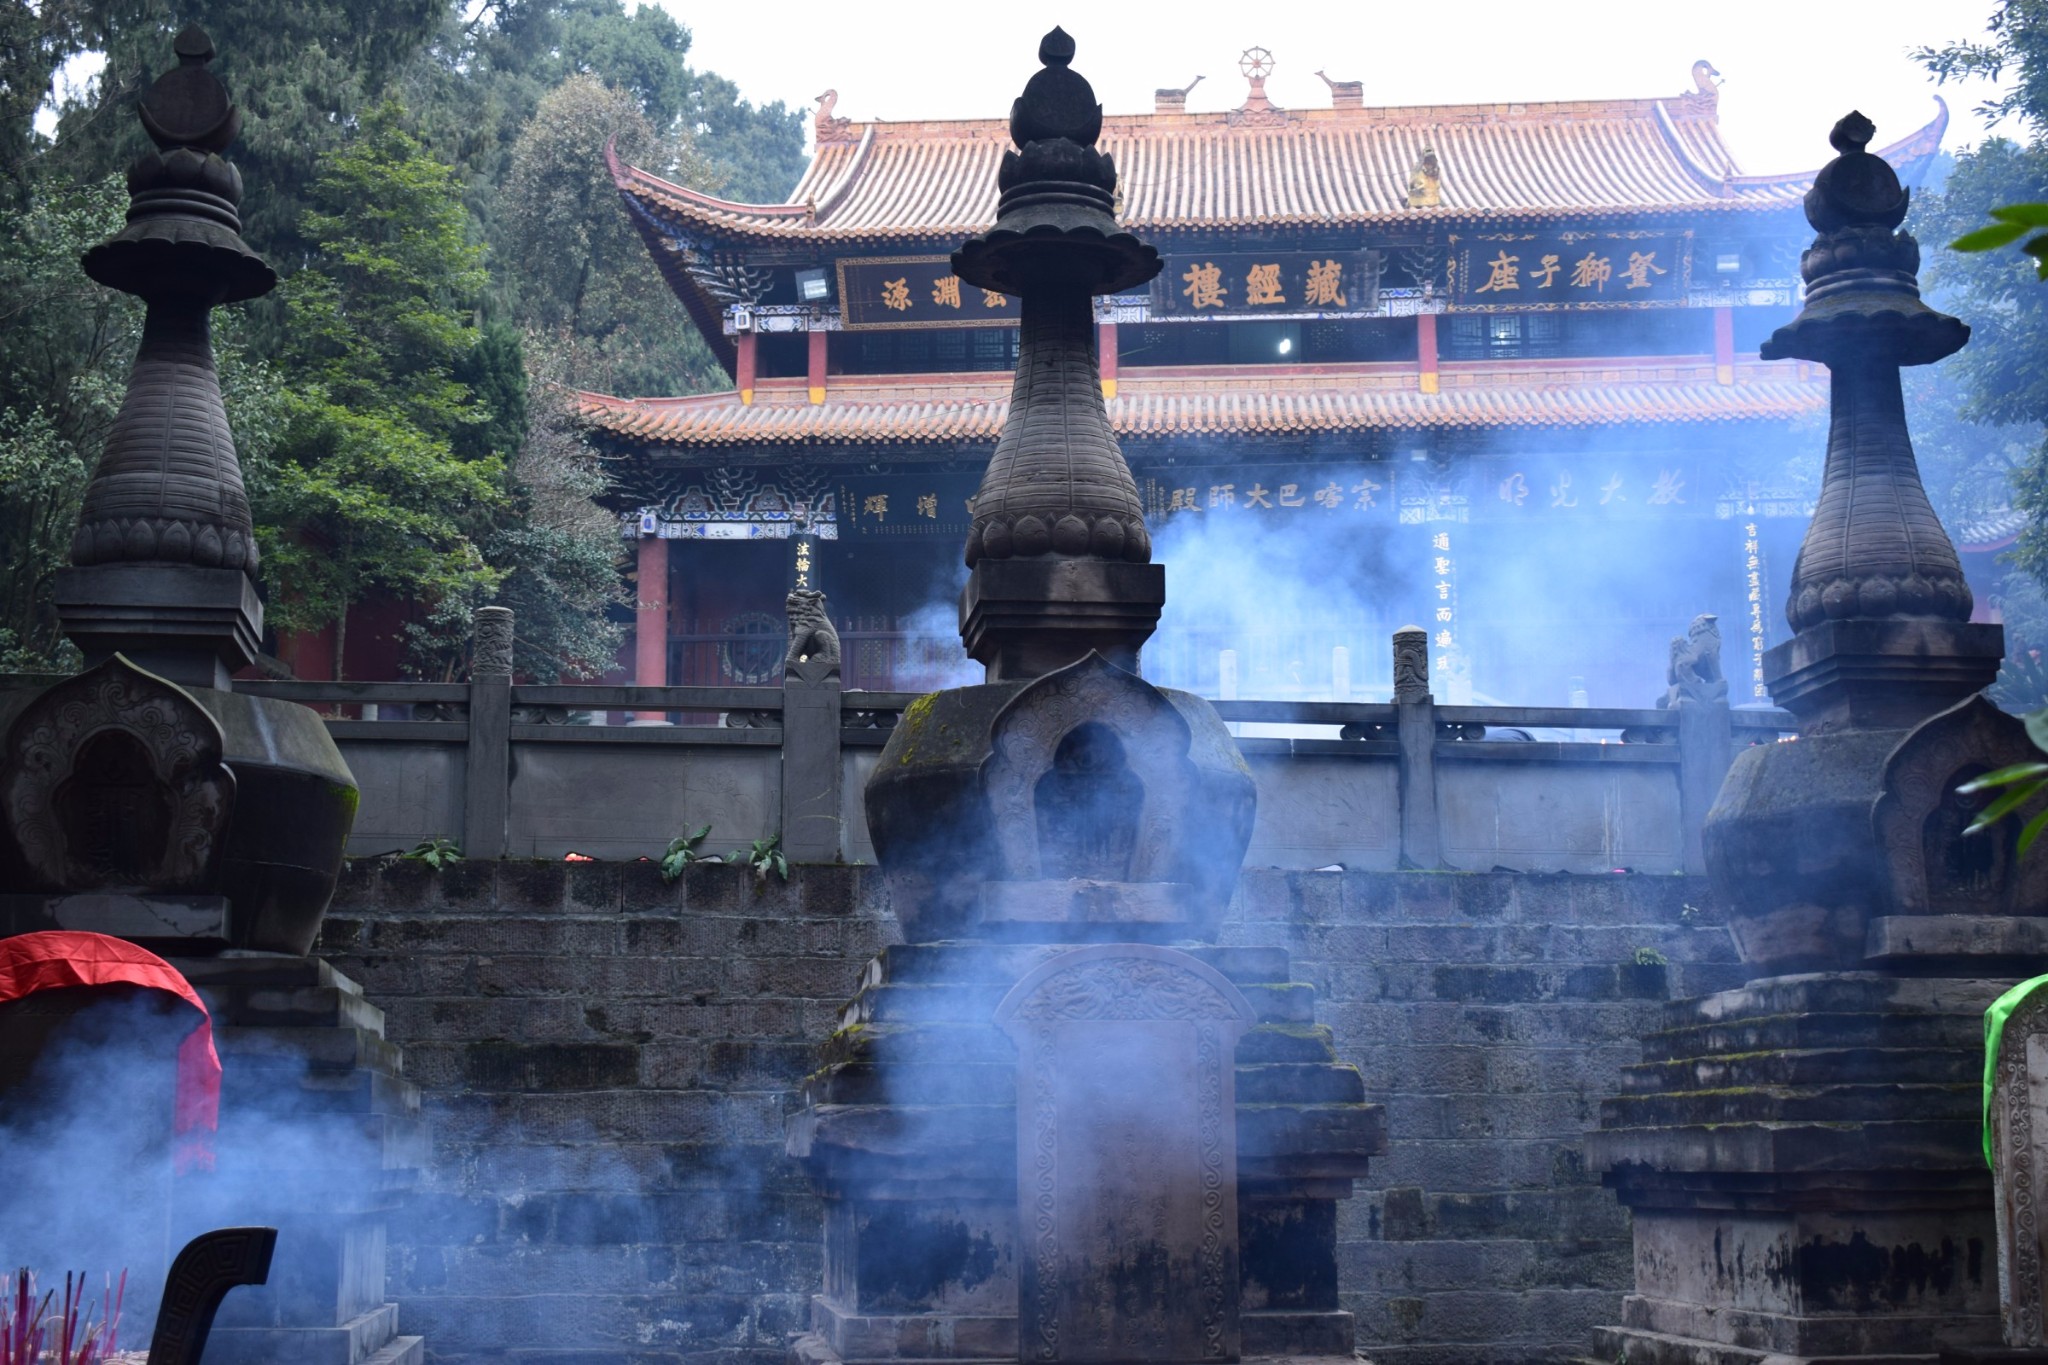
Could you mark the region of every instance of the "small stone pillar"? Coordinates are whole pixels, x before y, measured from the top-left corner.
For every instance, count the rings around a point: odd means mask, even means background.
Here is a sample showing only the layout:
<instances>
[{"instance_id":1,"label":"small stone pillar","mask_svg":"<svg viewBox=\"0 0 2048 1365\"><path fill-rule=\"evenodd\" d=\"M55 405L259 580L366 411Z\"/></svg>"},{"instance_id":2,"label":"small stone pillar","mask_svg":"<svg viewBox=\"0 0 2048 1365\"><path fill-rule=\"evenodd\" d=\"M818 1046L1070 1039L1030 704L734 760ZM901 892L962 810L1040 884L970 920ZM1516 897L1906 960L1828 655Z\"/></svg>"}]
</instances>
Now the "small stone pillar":
<instances>
[{"instance_id":1,"label":"small stone pillar","mask_svg":"<svg viewBox=\"0 0 2048 1365\"><path fill-rule=\"evenodd\" d=\"M1436 740L1435 706L1429 683L1429 633L1420 626L1406 626L1393 633L1393 700L1398 709L1397 733L1401 748L1399 778L1402 866L1429 870L1442 866L1440 828L1435 787L1434 747Z\"/></svg>"},{"instance_id":2,"label":"small stone pillar","mask_svg":"<svg viewBox=\"0 0 2048 1365\"><path fill-rule=\"evenodd\" d=\"M511 694L514 664L514 612L502 606L483 606L473 613L468 742L465 758L464 855L474 858L493 859L505 857L509 818Z\"/></svg>"},{"instance_id":3,"label":"small stone pillar","mask_svg":"<svg viewBox=\"0 0 2048 1365\"><path fill-rule=\"evenodd\" d=\"M843 858L841 725L842 721L841 647L821 590L800 585L789 592L786 601L790 638L784 666L782 726L782 850L792 862L836 862ZM808 541L798 540L799 580L807 585L813 579Z\"/></svg>"}]
</instances>

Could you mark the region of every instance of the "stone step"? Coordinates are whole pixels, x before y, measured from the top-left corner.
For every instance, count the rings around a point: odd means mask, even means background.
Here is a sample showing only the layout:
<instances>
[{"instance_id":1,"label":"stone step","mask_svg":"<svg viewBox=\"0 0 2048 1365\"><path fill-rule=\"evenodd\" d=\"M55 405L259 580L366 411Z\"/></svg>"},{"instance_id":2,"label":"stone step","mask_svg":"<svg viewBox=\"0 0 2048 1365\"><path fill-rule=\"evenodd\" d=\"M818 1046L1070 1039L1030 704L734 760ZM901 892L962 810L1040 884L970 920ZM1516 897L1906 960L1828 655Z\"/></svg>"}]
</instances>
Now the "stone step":
<instances>
[{"instance_id":1,"label":"stone step","mask_svg":"<svg viewBox=\"0 0 2048 1365\"><path fill-rule=\"evenodd\" d=\"M201 993L218 1024L257 1028L360 1028L380 1037L384 1035L385 1011L369 1003L350 982L347 989L337 985L312 986L296 989L263 990L231 998L219 992L201 988Z\"/></svg>"},{"instance_id":2,"label":"stone step","mask_svg":"<svg viewBox=\"0 0 2048 1365\"><path fill-rule=\"evenodd\" d=\"M1005 991L1032 969L1055 956L1074 950L1072 945L940 943L889 946L870 962L868 981L874 984L938 985L943 984L1000 984ZM1237 984L1285 982L1290 979L1289 958L1285 948L1189 945L1181 949Z\"/></svg>"},{"instance_id":3,"label":"stone step","mask_svg":"<svg viewBox=\"0 0 2048 1365\"><path fill-rule=\"evenodd\" d=\"M1355 1066L1341 1063L1307 1064L1293 1063L1246 1065L1240 1062L1235 1069L1236 1100L1239 1105L1256 1104L1361 1104L1365 1097L1363 1078Z\"/></svg>"},{"instance_id":4,"label":"stone step","mask_svg":"<svg viewBox=\"0 0 2048 1365\"><path fill-rule=\"evenodd\" d=\"M1016 1120L1014 1103L946 1105L818 1105L798 1112L792 1120L790 1153L804 1159L812 1148L834 1148L901 1163L921 1180L939 1179L958 1165L980 1172L1013 1170ZM1386 1128L1383 1107L1354 1103L1251 1104L1239 1101L1236 1128L1241 1171L1249 1178L1298 1175L1363 1177L1367 1172L1366 1158L1386 1150Z\"/></svg>"},{"instance_id":5,"label":"stone step","mask_svg":"<svg viewBox=\"0 0 2048 1365\"><path fill-rule=\"evenodd\" d=\"M359 1365L424 1365L424 1336L399 1336L363 1360Z\"/></svg>"},{"instance_id":6,"label":"stone step","mask_svg":"<svg viewBox=\"0 0 2048 1365\"><path fill-rule=\"evenodd\" d=\"M402 1070L402 1050L372 1030L350 1027L254 1028L228 1026L214 1029L216 1048L224 1060L232 1056L245 1065L272 1059L295 1059L314 1070L333 1071L367 1070L395 1076Z\"/></svg>"},{"instance_id":7,"label":"stone step","mask_svg":"<svg viewBox=\"0 0 2048 1365\"><path fill-rule=\"evenodd\" d=\"M1982 1076L1981 1043L1970 1049L1899 1049L1870 1047L1764 1051L1688 1058L1632 1065L1623 1069L1620 1089L1627 1094L1675 1093L1748 1087L1796 1087L1837 1083L1880 1082L1924 1084L1961 1084Z\"/></svg>"},{"instance_id":8,"label":"stone step","mask_svg":"<svg viewBox=\"0 0 2048 1365\"><path fill-rule=\"evenodd\" d=\"M1600 1111L1601 1128L1633 1129L1724 1124L1825 1122L1839 1123L1882 1122L1910 1114L1918 1122L1979 1116L1981 1109L1981 1083L1948 1085L1877 1084L1786 1087L1750 1087L1611 1097L1602 1101Z\"/></svg>"},{"instance_id":9,"label":"stone step","mask_svg":"<svg viewBox=\"0 0 2048 1365\"><path fill-rule=\"evenodd\" d=\"M1015 1064L931 1064L885 1067L841 1061L807 1077L801 1090L805 1104L874 1105L894 1102L931 1105L1008 1103L1014 1100L1017 1081ZM1364 1098L1363 1076L1351 1065L1328 1063L1239 1064L1235 1069L1235 1086L1238 1103L1311 1104L1360 1103Z\"/></svg>"},{"instance_id":10,"label":"stone step","mask_svg":"<svg viewBox=\"0 0 2048 1365\"><path fill-rule=\"evenodd\" d=\"M889 1067L929 1065L936 1056L956 1065L998 1065L1007 1069L1015 1065L1015 1048L1010 1039L992 1024L863 1022L843 1027L826 1041L821 1051L822 1064L855 1063ZM1277 1023L1253 1025L1240 1039L1235 1058L1238 1067L1271 1063L1335 1063L1334 1036L1328 1026Z\"/></svg>"},{"instance_id":11,"label":"stone step","mask_svg":"<svg viewBox=\"0 0 2048 1365\"><path fill-rule=\"evenodd\" d=\"M1771 978L1710 995L1672 1002L1662 1007L1659 1031L1738 1023L1776 1016L1806 1014L1847 1014L1922 1016L1961 1015L1979 1018L2008 983L2001 980L1903 977L1877 973L1829 973Z\"/></svg>"},{"instance_id":12,"label":"stone step","mask_svg":"<svg viewBox=\"0 0 2048 1365\"><path fill-rule=\"evenodd\" d=\"M1237 1064L1241 1067L1251 1064L1292 1062L1309 1063L1335 1061L1334 1035L1328 1026L1279 1023L1267 1024L1262 1023L1247 1031L1240 1039L1236 1054Z\"/></svg>"},{"instance_id":13,"label":"stone step","mask_svg":"<svg viewBox=\"0 0 2048 1365\"><path fill-rule=\"evenodd\" d=\"M1245 1356L1317 1357L1321 1356L1350 1357L1355 1349L1355 1322L1353 1313L1342 1311L1279 1310L1245 1312L1241 1318L1242 1349Z\"/></svg>"},{"instance_id":14,"label":"stone step","mask_svg":"<svg viewBox=\"0 0 2048 1365\"><path fill-rule=\"evenodd\" d=\"M1595 1362L1625 1362L1629 1365L1763 1365L1766 1361L1787 1359L1772 1352L1698 1341L1635 1328L1600 1326L1593 1329ZM1918 1357L1919 1365L1925 1365L1925 1357Z\"/></svg>"},{"instance_id":15,"label":"stone step","mask_svg":"<svg viewBox=\"0 0 2048 1365\"><path fill-rule=\"evenodd\" d=\"M842 1028L869 1023L983 1023L990 1020L1002 996L988 987L973 985L911 985L888 983L866 983L840 1012L839 1021ZM1261 1024L1314 1024L1315 988L1304 983L1246 984L1239 987Z\"/></svg>"},{"instance_id":16,"label":"stone step","mask_svg":"<svg viewBox=\"0 0 2048 1365\"><path fill-rule=\"evenodd\" d=\"M396 1336L398 1311L396 1303L386 1303L338 1326L310 1328L242 1327L215 1327L208 1339L204 1358L208 1365L271 1365L288 1360L296 1365L364 1365L402 1339Z\"/></svg>"},{"instance_id":17,"label":"stone step","mask_svg":"<svg viewBox=\"0 0 2048 1365\"><path fill-rule=\"evenodd\" d=\"M956 1024L881 1022L842 1023L842 1027L824 1042L820 1059L827 1066L839 1063L862 1063L893 1068L929 1064L933 1058L944 1058L954 1065L994 1064L1013 1068L1016 1048L1009 1038L991 1024Z\"/></svg>"},{"instance_id":18,"label":"stone step","mask_svg":"<svg viewBox=\"0 0 2048 1365\"><path fill-rule=\"evenodd\" d=\"M1707 1023L1649 1033L1642 1042L1645 1062L1784 1049L1843 1047L1905 1048L1982 1046L1981 1014L1906 1015L1836 1012L1829 1013L1772 1015Z\"/></svg>"},{"instance_id":19,"label":"stone step","mask_svg":"<svg viewBox=\"0 0 2048 1365\"><path fill-rule=\"evenodd\" d=\"M222 1089L223 1099L247 1104L274 1113L313 1114L415 1114L420 1110L421 1092L417 1085L401 1077L370 1071L333 1072L311 1071L282 1057L253 1064L246 1062L223 1070Z\"/></svg>"}]
</instances>

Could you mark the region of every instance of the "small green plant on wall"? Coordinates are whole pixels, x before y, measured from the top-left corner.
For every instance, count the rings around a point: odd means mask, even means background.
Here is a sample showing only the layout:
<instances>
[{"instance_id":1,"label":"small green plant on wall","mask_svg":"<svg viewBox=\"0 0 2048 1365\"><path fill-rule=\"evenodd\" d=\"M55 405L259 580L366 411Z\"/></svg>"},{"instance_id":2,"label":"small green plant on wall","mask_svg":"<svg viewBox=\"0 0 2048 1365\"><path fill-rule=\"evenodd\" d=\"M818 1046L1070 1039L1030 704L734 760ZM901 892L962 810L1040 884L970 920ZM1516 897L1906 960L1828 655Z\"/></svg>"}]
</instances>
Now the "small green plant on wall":
<instances>
[{"instance_id":1,"label":"small green plant on wall","mask_svg":"<svg viewBox=\"0 0 2048 1365\"><path fill-rule=\"evenodd\" d=\"M753 872L757 883L764 883L769 872L774 870L786 883L789 875L788 861L780 849L780 834L752 841L750 846L734 850L728 861L749 867Z\"/></svg>"},{"instance_id":2,"label":"small green plant on wall","mask_svg":"<svg viewBox=\"0 0 2048 1365\"><path fill-rule=\"evenodd\" d=\"M462 850L453 840L443 837L422 842L400 855L404 859L423 863L437 871L463 860Z\"/></svg>"},{"instance_id":3,"label":"small green plant on wall","mask_svg":"<svg viewBox=\"0 0 2048 1365\"><path fill-rule=\"evenodd\" d=\"M702 859L699 847L711 830L711 825L705 824L689 834L677 836L670 841L660 861L661 872L664 882L672 883L681 876L685 867Z\"/></svg>"}]
</instances>

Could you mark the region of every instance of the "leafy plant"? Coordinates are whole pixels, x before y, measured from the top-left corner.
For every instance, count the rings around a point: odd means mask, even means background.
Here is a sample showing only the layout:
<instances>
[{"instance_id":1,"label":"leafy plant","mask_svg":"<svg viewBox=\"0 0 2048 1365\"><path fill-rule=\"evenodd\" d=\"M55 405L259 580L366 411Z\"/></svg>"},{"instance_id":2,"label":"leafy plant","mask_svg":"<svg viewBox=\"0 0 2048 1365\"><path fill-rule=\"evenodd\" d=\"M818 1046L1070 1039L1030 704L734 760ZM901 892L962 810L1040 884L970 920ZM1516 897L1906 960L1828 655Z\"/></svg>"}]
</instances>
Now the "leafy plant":
<instances>
[{"instance_id":1,"label":"leafy plant","mask_svg":"<svg viewBox=\"0 0 2048 1365\"><path fill-rule=\"evenodd\" d=\"M1964 832L1968 834L1981 832L2011 814L2048 789L2048 762L2036 760L2012 765L1993 771L1962 785L1957 789L1960 794L1969 795L2003 788L2002 793L1990 802ZM2021 828L2016 850L2023 854L2048 826L2048 807L2043 807ZM2048 708L2028 714L2024 719L2028 735L2037 748L2048 752Z\"/></svg>"},{"instance_id":2,"label":"leafy plant","mask_svg":"<svg viewBox=\"0 0 2048 1365\"><path fill-rule=\"evenodd\" d=\"M1668 965L1668 958L1658 950L1648 947L1638 947L1634 953L1634 964L1638 966L1663 966Z\"/></svg>"},{"instance_id":3,"label":"leafy plant","mask_svg":"<svg viewBox=\"0 0 2048 1365\"><path fill-rule=\"evenodd\" d=\"M2037 234L2021 246L2023 253L2035 259L2037 278L2048 282L2048 203L2021 203L1994 207L1988 212L1993 222L1963 235L1950 244L1952 249L1965 252L1988 251L2011 244L2031 232Z\"/></svg>"},{"instance_id":4,"label":"leafy plant","mask_svg":"<svg viewBox=\"0 0 2048 1365\"><path fill-rule=\"evenodd\" d=\"M712 825L706 824L689 834L677 836L670 841L660 861L661 874L665 883L673 883L681 874L685 867L701 858L697 847L707 837Z\"/></svg>"},{"instance_id":5,"label":"leafy plant","mask_svg":"<svg viewBox=\"0 0 2048 1365\"><path fill-rule=\"evenodd\" d=\"M403 859L421 862L438 871L464 859L459 847L453 840L443 837L438 837L419 844L401 855Z\"/></svg>"},{"instance_id":6,"label":"leafy plant","mask_svg":"<svg viewBox=\"0 0 2048 1365\"><path fill-rule=\"evenodd\" d=\"M789 875L788 861L780 849L780 834L754 840L749 846L734 850L727 861L751 867L757 882L764 882L768 873L774 870L786 883Z\"/></svg>"}]
</instances>

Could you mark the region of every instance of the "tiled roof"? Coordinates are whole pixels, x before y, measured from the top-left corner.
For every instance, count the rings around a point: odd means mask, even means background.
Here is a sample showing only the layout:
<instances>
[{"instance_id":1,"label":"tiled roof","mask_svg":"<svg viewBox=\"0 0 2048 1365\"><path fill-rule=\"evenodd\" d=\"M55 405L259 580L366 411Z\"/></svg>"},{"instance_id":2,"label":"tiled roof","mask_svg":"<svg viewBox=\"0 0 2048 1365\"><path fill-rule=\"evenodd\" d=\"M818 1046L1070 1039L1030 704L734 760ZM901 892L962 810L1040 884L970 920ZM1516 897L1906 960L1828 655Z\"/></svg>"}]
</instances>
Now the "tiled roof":
<instances>
[{"instance_id":1,"label":"tiled roof","mask_svg":"<svg viewBox=\"0 0 2048 1365\"><path fill-rule=\"evenodd\" d=\"M1713 96L1693 94L1665 99L1284 111L1249 120L1236 113L1122 115L1105 118L1100 144L1120 168L1121 221L1140 234L1244 225L1384 226L1514 219L1791 208L1811 185L1812 175L1741 176L1720 134ZM961 239L994 221L998 166L1010 140L1004 120L889 122L820 121L818 153L786 205L748 205L719 200L611 160L617 187L643 210L725 240L820 245ZM1408 174L1425 148L1434 149L1441 168L1441 205L1430 208L1407 207ZM1925 157L1947 124L1944 105L1934 121L1883 152L1900 165Z\"/></svg>"},{"instance_id":2,"label":"tiled roof","mask_svg":"<svg viewBox=\"0 0 2048 1365\"><path fill-rule=\"evenodd\" d=\"M1497 362L1443 366L1439 393L1419 392L1412 365L1308 366L1281 375L1268 367L1126 370L1107 406L1113 430L1125 440L1197 433L1282 434L1386 428L1463 427L1587 427L1626 423L1687 423L1789 418L1820 411L1827 405L1827 383L1796 364L1744 364L1733 385L1716 384L1712 362ZM750 405L731 392L676 398L632 399L581 392L578 409L591 427L628 439L681 447L753 445L994 442L1007 415L1010 375L987 373L870 378L834 376L824 403L810 404L803 380L762 380Z\"/></svg>"}]
</instances>

